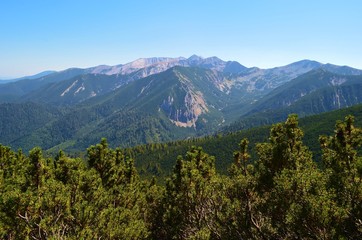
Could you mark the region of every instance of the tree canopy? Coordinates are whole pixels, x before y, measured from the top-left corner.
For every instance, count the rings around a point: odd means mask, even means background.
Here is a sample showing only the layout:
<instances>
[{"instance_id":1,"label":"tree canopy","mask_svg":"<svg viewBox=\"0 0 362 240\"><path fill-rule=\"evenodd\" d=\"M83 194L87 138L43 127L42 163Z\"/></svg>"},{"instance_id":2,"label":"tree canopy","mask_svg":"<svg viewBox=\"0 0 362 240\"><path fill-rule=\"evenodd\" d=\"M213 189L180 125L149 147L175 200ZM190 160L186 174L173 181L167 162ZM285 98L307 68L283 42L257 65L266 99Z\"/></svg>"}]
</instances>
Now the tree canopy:
<instances>
[{"instance_id":1,"label":"tree canopy","mask_svg":"<svg viewBox=\"0 0 362 240\"><path fill-rule=\"evenodd\" d=\"M251 160L251 150L248 139L240 139L239 149L234 149L234 155L230 157L229 174L219 174L215 168L215 157L208 154L200 147L191 147L182 155L176 158L173 171L166 179L142 179L139 175L129 150L109 147L106 139L102 139L100 143L89 147L85 158L74 158L61 151L54 157L49 157L37 146L26 155L20 150L16 152L0 144L0 239L362 239L362 129L354 126L354 119L351 115L336 123L334 133L330 136L323 136L319 138L322 154L322 163L318 166L313 160L312 153L303 142L303 133L298 124L297 115L290 115L285 122L276 124L271 128L268 141L257 144L255 149L256 161Z\"/></svg>"}]
</instances>

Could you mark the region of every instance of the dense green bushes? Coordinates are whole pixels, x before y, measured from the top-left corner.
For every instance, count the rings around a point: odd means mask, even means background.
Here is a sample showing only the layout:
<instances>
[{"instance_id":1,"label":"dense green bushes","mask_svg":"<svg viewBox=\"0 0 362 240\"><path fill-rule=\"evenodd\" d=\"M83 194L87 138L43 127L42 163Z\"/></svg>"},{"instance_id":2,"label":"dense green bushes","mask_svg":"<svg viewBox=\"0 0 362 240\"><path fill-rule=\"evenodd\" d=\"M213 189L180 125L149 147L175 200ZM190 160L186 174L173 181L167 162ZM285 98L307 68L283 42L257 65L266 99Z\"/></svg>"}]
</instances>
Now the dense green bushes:
<instances>
[{"instance_id":1,"label":"dense green bushes","mask_svg":"<svg viewBox=\"0 0 362 240\"><path fill-rule=\"evenodd\" d=\"M0 239L7 239L339 239L362 239L362 158L360 154L362 143L362 129L353 126L353 117L347 117L345 121L337 123L334 135L320 138L323 163L321 167L317 167L308 148L302 142L303 132L298 126L298 118L292 114L285 123L273 125L268 142L257 144L255 148L257 161L251 162L247 139L243 139L234 155L234 159L227 175L219 175L215 169L215 158L207 154L199 147L191 147L186 154L177 158L171 175L165 181L165 185L157 184L155 179L149 180L140 179L132 159L124 149L110 149L105 138L98 144L88 148L87 159L71 158L61 151L54 159L45 157L40 148L35 148L27 155L0 145Z\"/></svg>"}]
</instances>

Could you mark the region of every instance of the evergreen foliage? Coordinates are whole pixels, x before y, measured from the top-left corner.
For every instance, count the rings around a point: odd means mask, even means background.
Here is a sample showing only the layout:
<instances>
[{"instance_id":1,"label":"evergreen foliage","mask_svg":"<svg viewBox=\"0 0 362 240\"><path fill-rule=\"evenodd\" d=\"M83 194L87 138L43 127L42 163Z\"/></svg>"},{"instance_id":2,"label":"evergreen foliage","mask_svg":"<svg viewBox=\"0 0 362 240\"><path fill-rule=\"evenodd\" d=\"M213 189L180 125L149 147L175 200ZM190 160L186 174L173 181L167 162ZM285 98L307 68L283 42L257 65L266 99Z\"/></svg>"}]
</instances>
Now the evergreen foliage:
<instances>
[{"instance_id":1,"label":"evergreen foliage","mask_svg":"<svg viewBox=\"0 0 362 240\"><path fill-rule=\"evenodd\" d=\"M303 142L303 134L296 115L290 115L286 121L272 126L268 140L260 143L250 149L248 139L243 138L230 160L228 174L221 175L215 169L215 157L208 154L200 147L192 147L184 154L177 157L172 173L165 179L165 186L156 183L156 179L143 180L139 177L130 149L110 148L106 139L102 139L100 143L89 147L85 159L71 157L61 150L54 158L46 157L39 147L34 148L26 155L21 150L14 152L8 147L0 145L0 239L7 239L362 239L362 233L362 129L354 125L354 118L348 115L344 121L338 121L331 136L321 136L322 160L320 168L313 160L312 153ZM252 149L255 153L255 161L251 161ZM153 145L153 149L159 149L161 145Z\"/></svg>"}]
</instances>

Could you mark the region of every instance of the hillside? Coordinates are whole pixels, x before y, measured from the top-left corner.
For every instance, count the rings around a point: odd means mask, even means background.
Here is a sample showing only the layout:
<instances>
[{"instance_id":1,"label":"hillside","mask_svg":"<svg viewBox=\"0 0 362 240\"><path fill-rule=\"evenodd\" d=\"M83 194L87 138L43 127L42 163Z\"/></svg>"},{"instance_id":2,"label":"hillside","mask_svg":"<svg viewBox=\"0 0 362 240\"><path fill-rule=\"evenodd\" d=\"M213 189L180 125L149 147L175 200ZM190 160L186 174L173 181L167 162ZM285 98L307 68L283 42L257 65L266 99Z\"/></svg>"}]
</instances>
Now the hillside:
<instances>
[{"instance_id":1,"label":"hillside","mask_svg":"<svg viewBox=\"0 0 362 240\"><path fill-rule=\"evenodd\" d=\"M222 134L200 138L196 138L188 140L172 142L163 144L150 144L127 149L126 152L135 158L135 164L140 169L140 173L147 177L154 175L159 176L164 176L170 173L178 155L181 155L193 146L200 146L208 153L216 158L215 164L218 171L225 174L233 160L233 152L238 149L238 145L243 138L248 138L250 149L255 149L255 143L268 141L271 125L268 126L258 127L222 135ZM362 104L355 106L304 118L299 118L299 124L305 135L302 141L313 151L315 161L320 161L320 145L318 139L320 135L331 135L337 121L342 120L348 115L354 115L356 126L362 127ZM251 151L252 158L255 159L255 152Z\"/></svg>"},{"instance_id":2,"label":"hillside","mask_svg":"<svg viewBox=\"0 0 362 240\"><path fill-rule=\"evenodd\" d=\"M11 145L15 147L22 147L28 150L32 146L27 147L23 145L12 144L26 137L31 133L36 131L41 128L50 121L63 115L62 110L51 107L34 103L28 102L30 103L6 103L0 104L0 111L1 115L0 120L0 143L2 144Z\"/></svg>"}]
</instances>

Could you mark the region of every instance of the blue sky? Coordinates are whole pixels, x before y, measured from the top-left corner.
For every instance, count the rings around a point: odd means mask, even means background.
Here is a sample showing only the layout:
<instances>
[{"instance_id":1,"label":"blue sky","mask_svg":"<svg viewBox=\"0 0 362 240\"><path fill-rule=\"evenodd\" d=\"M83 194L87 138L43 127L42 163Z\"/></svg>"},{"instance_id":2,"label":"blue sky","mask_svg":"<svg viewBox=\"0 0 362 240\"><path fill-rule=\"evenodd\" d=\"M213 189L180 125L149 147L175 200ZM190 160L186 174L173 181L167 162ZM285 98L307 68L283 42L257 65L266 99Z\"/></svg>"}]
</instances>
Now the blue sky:
<instances>
[{"instance_id":1,"label":"blue sky","mask_svg":"<svg viewBox=\"0 0 362 240\"><path fill-rule=\"evenodd\" d=\"M71 67L88 67L104 64L112 65L121 64L143 57L163 56L174 57L196 54L204 57L217 56L224 60L235 60L248 67L255 66L265 68L279 66L303 59L309 59L341 65L347 65L362 69L362 1L358 0L329 1L323 0L306 0L302 1L284 0L184 0L180 1L172 0L86 0L2 0L0 4L0 78L16 77L33 74L46 70L61 70Z\"/></svg>"}]
</instances>

